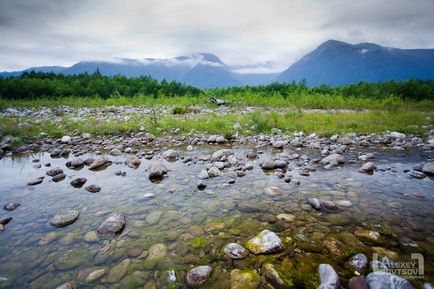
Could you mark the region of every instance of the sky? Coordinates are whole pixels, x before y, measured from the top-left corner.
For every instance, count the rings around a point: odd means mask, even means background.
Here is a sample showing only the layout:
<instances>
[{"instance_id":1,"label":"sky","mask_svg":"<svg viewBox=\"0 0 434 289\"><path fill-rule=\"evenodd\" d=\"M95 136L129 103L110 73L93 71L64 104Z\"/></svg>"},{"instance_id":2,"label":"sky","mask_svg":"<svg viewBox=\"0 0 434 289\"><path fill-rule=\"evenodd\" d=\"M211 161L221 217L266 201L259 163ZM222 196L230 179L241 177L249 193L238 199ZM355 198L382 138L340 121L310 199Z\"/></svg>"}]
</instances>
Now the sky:
<instances>
[{"instance_id":1,"label":"sky","mask_svg":"<svg viewBox=\"0 0 434 289\"><path fill-rule=\"evenodd\" d=\"M69 66L82 60L110 60L116 58L167 58L199 52L208 52L219 56L226 64L245 70L258 69L264 72L281 71L326 40L335 39L351 43L372 42L386 46L402 48L434 48L434 0L270 0L50 0L0 0L0 71L18 70L34 66L53 65Z\"/></svg>"}]
</instances>

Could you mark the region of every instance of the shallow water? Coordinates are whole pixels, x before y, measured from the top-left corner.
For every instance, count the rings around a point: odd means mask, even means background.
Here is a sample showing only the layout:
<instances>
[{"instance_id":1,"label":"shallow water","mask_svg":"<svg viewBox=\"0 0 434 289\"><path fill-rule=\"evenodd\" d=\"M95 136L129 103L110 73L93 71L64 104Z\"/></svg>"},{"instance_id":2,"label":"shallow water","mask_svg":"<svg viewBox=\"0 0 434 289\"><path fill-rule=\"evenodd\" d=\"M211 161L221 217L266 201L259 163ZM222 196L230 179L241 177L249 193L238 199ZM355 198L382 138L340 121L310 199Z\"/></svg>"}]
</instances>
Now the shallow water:
<instances>
[{"instance_id":1,"label":"shallow water","mask_svg":"<svg viewBox=\"0 0 434 289\"><path fill-rule=\"evenodd\" d=\"M11 212L1 210L0 217L13 216L12 220L0 234L0 276L9 280L0 282L0 288L53 288L67 281L74 281L81 288L143 288L144 284L154 281L158 288L185 288L185 273L194 266L207 264L214 268L212 277L202 288L230 288L229 274L232 269L260 269L262 263L271 262L286 272L298 288L317 288L317 264L326 262L332 264L344 281L352 276L353 271L345 266L345 262L356 253L363 252L371 259L372 247L385 248L397 253L399 260L410 260L410 252L423 253L425 261L425 278L411 281L417 284L426 281L433 282L434 266L434 181L428 178L420 180L410 178L402 171L426 159L422 151L410 150L405 152L372 150L376 155L375 163L380 170L371 175L358 173L361 162L325 171L320 167L307 178L294 173L294 178L301 181L300 185L288 184L271 172L264 172L258 165L265 156L282 152L264 147L252 170L243 177L237 178L235 184L228 184L229 176L234 173L227 169L223 175L206 181L206 191L199 191L196 186L198 173L209 164L198 161L199 157L213 152L219 148L203 146L192 152L182 151L182 156L196 158L196 162L188 166L180 160L166 164L169 169L168 176L160 183L150 183L144 170L150 161L143 159L139 168L132 169L123 164L126 155L109 158L115 162L104 171L92 172L86 166L80 170L68 169L65 165L67 158L52 158L46 153L16 157L6 157L0 161L0 202L2 206L10 202L20 202L22 206ZM232 262L223 256L222 249L226 243L237 242L241 245L264 229L269 229L277 233L285 242L286 249L284 253L266 256L249 255L246 259ZM127 226L120 236L100 236L96 242L85 242L83 235L94 230L112 213L124 213L127 217ZM309 196L327 200L349 200L353 206L343 207L336 213L314 211L304 202ZM78 210L81 215L75 223L63 228L53 228L47 223L56 213L66 208ZM47 175L42 184L32 187L25 186L27 182L43 175L49 169L43 166L48 162L63 169L67 176L65 180L55 183ZM153 262L137 256L157 242L168 246L168 256ZM108 278L111 268L127 258L132 260L124 276L114 282ZM354 237L355 231L360 228L380 232L381 238L376 242ZM93 282L84 281L89 273L102 268L106 269L104 276ZM86 177L88 182L80 189L73 188L69 183L76 177ZM161 218L151 226L146 220L146 216L156 211L161 211ZM293 222L277 221L275 216L282 213L293 214L296 218ZM280 196L270 197L263 193L270 186L278 187L282 192ZM92 194L83 189L88 184L100 184L102 191ZM306 150L298 151L286 150L290 154L295 153L318 157L318 152ZM167 281L167 270L174 270L177 278L175 285ZM401 241L405 237L417 242L417 247L405 247ZM249 147L233 147L237 156L244 157ZM34 169L32 159L40 159L43 168ZM126 171L126 177L115 176L114 171ZM357 157L357 152L349 152L345 158ZM154 198L144 198L146 192L155 194ZM424 198L416 197L413 192L423 193ZM330 240L335 242L336 251L330 245ZM98 156L86 154L81 158Z\"/></svg>"}]
</instances>

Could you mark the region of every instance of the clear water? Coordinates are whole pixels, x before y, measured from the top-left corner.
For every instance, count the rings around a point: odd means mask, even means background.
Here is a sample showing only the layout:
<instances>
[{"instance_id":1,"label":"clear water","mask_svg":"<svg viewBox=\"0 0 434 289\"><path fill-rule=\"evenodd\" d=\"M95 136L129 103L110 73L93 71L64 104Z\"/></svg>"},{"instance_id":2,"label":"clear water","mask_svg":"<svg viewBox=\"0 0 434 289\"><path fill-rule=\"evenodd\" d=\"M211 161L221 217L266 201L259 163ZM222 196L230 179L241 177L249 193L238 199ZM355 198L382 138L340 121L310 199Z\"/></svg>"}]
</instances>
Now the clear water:
<instances>
[{"instance_id":1,"label":"clear water","mask_svg":"<svg viewBox=\"0 0 434 289\"><path fill-rule=\"evenodd\" d=\"M425 278L410 281L416 284L426 281L433 282L434 238L434 181L428 178L420 180L410 178L402 171L426 159L421 151L413 150L405 152L370 150L376 154L375 165L386 170L369 175L358 173L360 162L331 170L319 168L308 177L294 176L302 182L299 186L286 183L272 172L264 172L258 165L263 157L281 152L262 147L264 152L254 161L256 165L246 176L236 179L235 184L228 184L230 172L206 181L207 189L200 192L196 187L198 173L208 165L197 160L194 164L186 165L181 161L166 163L169 170L168 177L158 184L149 182L145 169L149 161L143 159L140 168L132 169L123 164L126 155L109 158L115 162L104 171L92 172L86 167L76 170L66 168L67 157L54 159L45 153L3 158L0 162L0 202L2 206L10 202L20 202L22 206L11 212L2 210L0 216L13 216L12 220L0 234L0 276L8 279L0 282L0 288L53 288L67 281L73 281L81 288L143 288L144 284L155 282L158 288L185 288L185 273L194 266L207 264L213 267L213 274L203 288L230 288L229 273L233 268L260 269L261 263L270 262L287 271L297 288L316 288L317 264L324 262L332 264L344 281L353 276L353 271L344 265L347 259L361 250L371 259L372 247L380 247L396 252L400 260L410 260L410 252L421 252L425 259ZM242 244L265 228L275 231L287 243L285 253L267 256L250 255L244 260L233 262L223 257L222 249L226 243L235 242ZM101 237L95 242L85 242L83 235L94 230L112 213L124 213L127 217L127 226L120 236ZM353 206L345 207L335 214L310 210L305 204L306 197L316 197L326 200L350 200ZM53 228L47 223L56 213L67 208L79 210L80 216L76 223L63 228ZM46 174L44 164L50 162L52 167L60 166L68 176L64 180L55 184L47 175L42 184L32 187L25 186L27 182ZM137 257L155 243L164 243L168 248L168 255L157 261ZM381 232L381 241L376 244L360 238L360 243L354 243L354 232L359 228ZM127 258L132 260L124 276L112 283L107 279L111 268ZM77 176L89 179L85 185L98 184L103 190L93 194L81 189L74 188L68 183ZM199 147L193 152L181 151L182 155L196 158L214 152L218 147ZM105 275L93 282L85 281L88 274L98 269L106 269ZM150 225L145 221L147 214L161 210L161 217L156 224ZM293 214L297 218L292 222L276 221L274 216L281 213ZM283 194L272 198L263 193L265 189L272 186L278 187ZM325 240L338 240L338 252L330 252L324 244ZM400 242L406 236L417 243L418 247L405 247ZM175 270L177 281L173 284L167 281L167 270ZM245 156L248 147L233 147L237 156ZM55 236L47 245L40 240L54 231ZM313 157L320 157L317 151L297 151ZM43 168L35 169L32 161L39 158ZM115 176L114 171L126 171L126 177ZM155 198L145 199L144 193L155 193ZM417 198L412 192L422 193L426 198ZM357 157L356 152L350 152L345 158ZM98 157L87 153L81 158Z\"/></svg>"}]
</instances>

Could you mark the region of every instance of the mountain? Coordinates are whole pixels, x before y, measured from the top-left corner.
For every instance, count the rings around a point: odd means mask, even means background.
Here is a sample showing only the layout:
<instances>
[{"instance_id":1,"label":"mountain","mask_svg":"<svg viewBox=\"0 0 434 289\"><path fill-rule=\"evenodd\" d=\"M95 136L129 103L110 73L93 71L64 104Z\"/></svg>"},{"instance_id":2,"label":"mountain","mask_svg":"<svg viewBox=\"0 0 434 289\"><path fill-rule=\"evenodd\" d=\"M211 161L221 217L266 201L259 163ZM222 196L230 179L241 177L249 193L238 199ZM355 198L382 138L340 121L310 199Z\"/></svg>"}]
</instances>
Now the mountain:
<instances>
[{"instance_id":1,"label":"mountain","mask_svg":"<svg viewBox=\"0 0 434 289\"><path fill-rule=\"evenodd\" d=\"M379 82L393 80L400 81L412 78L425 79L434 79L434 49L401 49L385 47L375 44L370 43L350 44L334 40L330 40L325 42L281 73L276 79L279 82L286 82L307 80L307 86L315 86L323 84L328 85L339 85L353 83L361 81L374 82Z\"/></svg>"},{"instance_id":2,"label":"mountain","mask_svg":"<svg viewBox=\"0 0 434 289\"><path fill-rule=\"evenodd\" d=\"M15 77L19 76L23 73L32 71L39 72L50 73L48 72L61 73L65 68L66 67L56 66L42 66L40 67L32 67L21 71L7 72L0 72L0 77L6 78L7 77Z\"/></svg>"}]
</instances>

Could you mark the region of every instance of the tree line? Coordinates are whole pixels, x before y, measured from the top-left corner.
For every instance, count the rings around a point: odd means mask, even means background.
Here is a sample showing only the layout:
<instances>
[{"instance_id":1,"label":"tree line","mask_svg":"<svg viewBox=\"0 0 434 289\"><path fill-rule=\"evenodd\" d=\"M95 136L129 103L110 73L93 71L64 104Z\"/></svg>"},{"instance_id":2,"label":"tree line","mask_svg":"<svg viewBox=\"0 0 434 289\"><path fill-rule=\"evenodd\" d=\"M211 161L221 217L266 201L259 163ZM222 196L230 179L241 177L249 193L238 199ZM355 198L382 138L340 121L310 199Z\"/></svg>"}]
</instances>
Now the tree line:
<instances>
[{"instance_id":1,"label":"tree line","mask_svg":"<svg viewBox=\"0 0 434 289\"><path fill-rule=\"evenodd\" d=\"M400 82L391 81L379 83L373 83L361 82L348 85L307 87L306 82L278 83L256 86L246 86L211 89L204 91L198 88L175 81L156 80L149 76L131 78L123 76L103 76L98 70L92 74L65 75L61 74L36 72L25 72L20 77L0 78L0 98L7 99L21 99L52 98L80 96L98 96L102 98L107 98L120 95L127 97L142 95L151 96L155 98L162 96L198 96L203 94L222 98L230 94L251 94L262 96L278 95L284 98L300 94L315 94L378 98L386 98L390 96L396 96L404 99L419 100L427 99L434 100L434 81L413 79Z\"/></svg>"}]
</instances>

